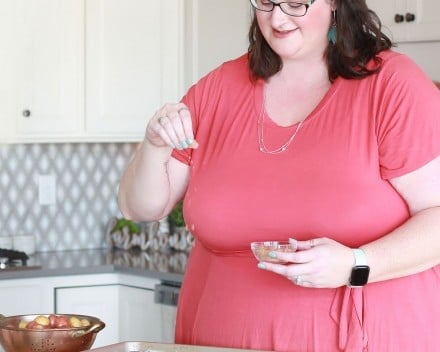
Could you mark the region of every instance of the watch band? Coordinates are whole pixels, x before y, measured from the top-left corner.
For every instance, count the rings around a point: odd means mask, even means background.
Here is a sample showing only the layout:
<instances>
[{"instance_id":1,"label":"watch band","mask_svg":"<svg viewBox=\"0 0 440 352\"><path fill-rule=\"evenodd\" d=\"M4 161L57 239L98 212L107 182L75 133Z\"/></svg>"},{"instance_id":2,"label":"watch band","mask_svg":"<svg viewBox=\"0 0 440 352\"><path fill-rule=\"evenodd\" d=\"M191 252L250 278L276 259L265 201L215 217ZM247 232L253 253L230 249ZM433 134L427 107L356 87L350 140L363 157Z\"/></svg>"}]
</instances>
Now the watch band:
<instances>
[{"instance_id":1,"label":"watch band","mask_svg":"<svg viewBox=\"0 0 440 352\"><path fill-rule=\"evenodd\" d=\"M365 253L362 249L358 248L357 249L353 249L352 248L355 261L354 266L362 266L360 265L368 266L367 261Z\"/></svg>"}]
</instances>

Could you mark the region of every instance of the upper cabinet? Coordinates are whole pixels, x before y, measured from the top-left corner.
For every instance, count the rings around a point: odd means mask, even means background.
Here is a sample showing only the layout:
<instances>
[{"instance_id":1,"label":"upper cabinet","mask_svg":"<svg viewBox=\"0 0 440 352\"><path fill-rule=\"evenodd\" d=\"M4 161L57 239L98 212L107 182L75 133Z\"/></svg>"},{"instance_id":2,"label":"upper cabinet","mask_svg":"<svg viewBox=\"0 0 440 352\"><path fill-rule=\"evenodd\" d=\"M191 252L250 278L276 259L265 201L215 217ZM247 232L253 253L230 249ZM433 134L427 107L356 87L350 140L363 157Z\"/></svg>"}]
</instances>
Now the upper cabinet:
<instances>
[{"instance_id":1,"label":"upper cabinet","mask_svg":"<svg viewBox=\"0 0 440 352\"><path fill-rule=\"evenodd\" d=\"M182 92L183 60L183 13L181 0L154 1L150 0L86 0L86 72L85 76L86 86L86 128L87 134L97 140L106 136L126 140L139 140L143 137L148 119L158 109L160 104L178 100Z\"/></svg>"},{"instance_id":2,"label":"upper cabinet","mask_svg":"<svg viewBox=\"0 0 440 352\"><path fill-rule=\"evenodd\" d=\"M1 0L0 22L6 22L8 27L1 31L1 40L3 51L0 57L0 66L6 73L1 80L0 87L2 106L0 110L2 122L5 121L1 134L9 139L19 136L23 139L32 138L36 136L70 136L80 133L82 126L80 117L83 111L83 23L84 11L82 2L75 0L45 0L44 2L28 0Z\"/></svg>"},{"instance_id":3,"label":"upper cabinet","mask_svg":"<svg viewBox=\"0 0 440 352\"><path fill-rule=\"evenodd\" d=\"M375 0L367 0L368 6L378 14L383 24L385 33L395 42L427 41L440 40L440 2L437 0L395 0L391 1Z\"/></svg>"},{"instance_id":4,"label":"upper cabinet","mask_svg":"<svg viewBox=\"0 0 440 352\"><path fill-rule=\"evenodd\" d=\"M0 109L0 120L4 128L0 129L0 142L136 141L142 139L148 119L161 104L179 99L182 93L183 71L183 6L181 0L154 1L156 0L2 0L0 6L0 22L4 28L1 35L3 51L0 60L0 69L5 71L0 84L1 101L6 103Z\"/></svg>"},{"instance_id":5,"label":"upper cabinet","mask_svg":"<svg viewBox=\"0 0 440 352\"><path fill-rule=\"evenodd\" d=\"M247 48L247 34L250 17L250 6L247 1L225 0L219 5L217 0L38 0L0 0L0 76L0 142L22 143L35 142L107 142L126 142L142 140L148 120L161 105L167 102L177 102L188 87L211 69L225 61L243 54Z\"/></svg>"}]
</instances>

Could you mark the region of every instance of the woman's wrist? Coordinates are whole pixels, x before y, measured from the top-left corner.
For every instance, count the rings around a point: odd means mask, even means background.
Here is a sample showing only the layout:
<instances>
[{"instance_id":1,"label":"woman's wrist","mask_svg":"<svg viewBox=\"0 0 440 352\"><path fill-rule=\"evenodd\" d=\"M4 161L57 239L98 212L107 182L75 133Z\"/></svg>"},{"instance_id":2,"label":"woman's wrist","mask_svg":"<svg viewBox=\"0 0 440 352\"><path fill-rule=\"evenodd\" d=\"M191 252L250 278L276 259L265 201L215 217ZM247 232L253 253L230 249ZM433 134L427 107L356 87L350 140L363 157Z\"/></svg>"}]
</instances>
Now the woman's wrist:
<instances>
[{"instance_id":1,"label":"woman's wrist","mask_svg":"<svg viewBox=\"0 0 440 352\"><path fill-rule=\"evenodd\" d=\"M172 153L173 149L173 148L167 145L162 146L158 146L152 143L147 139L149 138L145 138L141 143L141 149L143 150L143 154L145 154L149 160L154 159L152 160L157 160L157 158L162 159L164 159L160 161L164 161L164 162L168 161Z\"/></svg>"},{"instance_id":2,"label":"woman's wrist","mask_svg":"<svg viewBox=\"0 0 440 352\"><path fill-rule=\"evenodd\" d=\"M367 258L363 249L359 248L352 249L354 261L351 272L349 280L349 287L361 287L367 284L369 276L370 268L367 261Z\"/></svg>"}]
</instances>

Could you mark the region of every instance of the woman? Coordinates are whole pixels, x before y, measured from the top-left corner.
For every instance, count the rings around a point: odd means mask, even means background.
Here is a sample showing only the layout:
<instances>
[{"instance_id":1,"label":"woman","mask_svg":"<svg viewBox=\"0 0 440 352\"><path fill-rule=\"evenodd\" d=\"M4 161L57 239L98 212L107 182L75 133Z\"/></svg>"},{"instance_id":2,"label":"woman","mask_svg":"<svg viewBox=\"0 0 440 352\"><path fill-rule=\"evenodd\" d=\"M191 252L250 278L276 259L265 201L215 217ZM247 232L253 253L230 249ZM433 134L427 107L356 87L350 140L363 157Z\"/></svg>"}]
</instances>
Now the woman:
<instances>
[{"instance_id":1,"label":"woman","mask_svg":"<svg viewBox=\"0 0 440 352\"><path fill-rule=\"evenodd\" d=\"M302 3L250 0L255 12L250 31L249 54L224 64L203 78L189 90L181 102L161 107L148 123L145 137L121 181L120 206L126 217L148 220L163 218L182 197L186 222L196 241L190 257L180 297L175 340L180 343L284 351L409 351L436 351L438 346L433 337L440 333L440 95L434 85L411 60L390 50L391 42L380 30L380 22L362 0L313 0ZM270 253L289 262L285 265L256 262L248 248L252 241L290 239L300 249L294 253Z\"/></svg>"}]
</instances>

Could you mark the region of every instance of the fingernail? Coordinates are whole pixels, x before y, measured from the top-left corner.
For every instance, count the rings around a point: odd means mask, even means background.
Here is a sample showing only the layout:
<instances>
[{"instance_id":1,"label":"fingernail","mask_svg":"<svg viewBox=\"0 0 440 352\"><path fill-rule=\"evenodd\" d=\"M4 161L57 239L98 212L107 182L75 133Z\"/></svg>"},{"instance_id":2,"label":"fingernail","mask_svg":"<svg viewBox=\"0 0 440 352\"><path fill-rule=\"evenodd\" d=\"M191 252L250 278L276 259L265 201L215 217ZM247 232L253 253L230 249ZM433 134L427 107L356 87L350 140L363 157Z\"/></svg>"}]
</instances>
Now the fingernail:
<instances>
[{"instance_id":1,"label":"fingernail","mask_svg":"<svg viewBox=\"0 0 440 352\"><path fill-rule=\"evenodd\" d=\"M289 238L289 244L296 250L298 246L298 242L297 240L293 238Z\"/></svg>"},{"instance_id":2,"label":"fingernail","mask_svg":"<svg viewBox=\"0 0 440 352\"><path fill-rule=\"evenodd\" d=\"M259 263L258 263L257 267L260 269L266 269L266 264L261 262Z\"/></svg>"},{"instance_id":3,"label":"fingernail","mask_svg":"<svg viewBox=\"0 0 440 352\"><path fill-rule=\"evenodd\" d=\"M277 258L277 256L275 252L271 251L268 253L269 258L270 257L273 258Z\"/></svg>"},{"instance_id":4,"label":"fingernail","mask_svg":"<svg viewBox=\"0 0 440 352\"><path fill-rule=\"evenodd\" d=\"M188 146L189 145L185 142L181 142L179 145L182 149L186 149Z\"/></svg>"}]
</instances>

